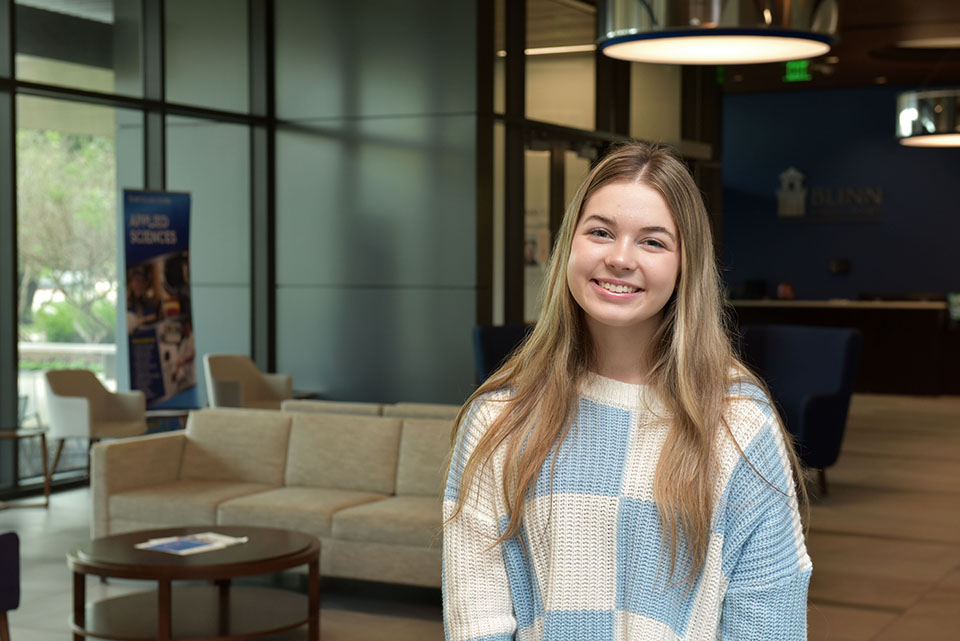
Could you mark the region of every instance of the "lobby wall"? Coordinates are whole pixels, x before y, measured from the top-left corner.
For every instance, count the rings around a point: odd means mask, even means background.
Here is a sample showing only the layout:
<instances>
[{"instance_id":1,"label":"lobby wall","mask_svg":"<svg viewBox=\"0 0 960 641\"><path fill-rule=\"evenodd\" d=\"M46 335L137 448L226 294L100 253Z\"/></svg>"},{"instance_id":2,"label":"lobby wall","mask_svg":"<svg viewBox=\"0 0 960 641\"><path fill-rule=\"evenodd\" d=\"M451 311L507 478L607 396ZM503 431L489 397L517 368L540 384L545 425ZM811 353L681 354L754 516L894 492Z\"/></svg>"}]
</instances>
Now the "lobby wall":
<instances>
[{"instance_id":1,"label":"lobby wall","mask_svg":"<svg viewBox=\"0 0 960 641\"><path fill-rule=\"evenodd\" d=\"M369 401L462 402L473 388L471 332L476 316L475 53L475 6L473 2L363 0L358 2L276 3L276 105L278 117L293 123L279 128L276 135L277 216L277 370L293 375L296 388L316 390L328 398Z\"/></svg>"},{"instance_id":2,"label":"lobby wall","mask_svg":"<svg viewBox=\"0 0 960 641\"><path fill-rule=\"evenodd\" d=\"M774 296L777 282L789 282L801 299L856 298L863 293L895 294L960 291L960 269L954 256L960 232L960 208L957 204L957 178L960 174L960 149L918 149L901 146L895 138L896 95L907 87L875 87L859 89L726 95L723 102L723 260L724 276L735 298L747 280L766 280L766 295ZM793 166L804 175L806 214L794 217L779 217L777 193L781 173ZM849 261L848 273L831 273L830 265L837 259Z\"/></svg>"}]
</instances>

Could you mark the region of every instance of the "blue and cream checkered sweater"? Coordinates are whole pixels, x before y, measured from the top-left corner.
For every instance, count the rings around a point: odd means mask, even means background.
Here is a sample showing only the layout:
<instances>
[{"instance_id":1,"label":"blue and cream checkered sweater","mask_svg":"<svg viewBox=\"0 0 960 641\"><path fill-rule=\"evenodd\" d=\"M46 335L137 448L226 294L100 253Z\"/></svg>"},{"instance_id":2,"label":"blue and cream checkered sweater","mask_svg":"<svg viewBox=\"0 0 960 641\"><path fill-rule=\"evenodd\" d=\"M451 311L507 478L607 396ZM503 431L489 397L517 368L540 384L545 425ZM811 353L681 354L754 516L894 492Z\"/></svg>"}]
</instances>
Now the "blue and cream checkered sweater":
<instances>
[{"instance_id":1,"label":"blue and cream checkered sweater","mask_svg":"<svg viewBox=\"0 0 960 641\"><path fill-rule=\"evenodd\" d=\"M664 528L652 497L654 472L669 424L663 409L646 388L590 375L582 387L577 416L560 448L552 480L548 462L527 498L522 537L491 546L507 525L507 513L501 493L502 451L468 491L462 512L443 531L443 591L445 630L447 641L741 640L790 641L806 638L806 596L812 565L805 550L793 482L780 429L765 397L754 385L736 387L726 416L749 464L723 429L717 438L718 466L715 488L716 503L706 560L691 589L683 579L689 558L681 545L674 578L669 578L670 556L664 545ZM444 518L449 518L459 497L462 470L478 439L503 407L504 394L493 394L475 403L465 420L455 448L444 498Z\"/></svg>"}]
</instances>

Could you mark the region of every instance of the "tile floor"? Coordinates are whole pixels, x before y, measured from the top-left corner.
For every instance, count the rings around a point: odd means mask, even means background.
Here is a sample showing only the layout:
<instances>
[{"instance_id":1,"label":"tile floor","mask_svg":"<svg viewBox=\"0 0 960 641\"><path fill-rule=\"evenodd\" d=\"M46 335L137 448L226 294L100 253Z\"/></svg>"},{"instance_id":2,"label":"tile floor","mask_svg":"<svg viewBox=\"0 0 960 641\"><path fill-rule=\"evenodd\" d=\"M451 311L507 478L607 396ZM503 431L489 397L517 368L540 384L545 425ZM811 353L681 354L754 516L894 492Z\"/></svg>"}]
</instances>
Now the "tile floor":
<instances>
[{"instance_id":1,"label":"tile floor","mask_svg":"<svg viewBox=\"0 0 960 641\"><path fill-rule=\"evenodd\" d=\"M853 400L843 452L837 465L829 470L830 494L816 499L811 509L808 547L815 566L810 589L808 625L810 641L960 641L960 399L859 395ZM82 489L55 494L50 509L15 509L0 511L0 529L16 529L22 538L22 606L10 614L12 641L65 641L70 638L68 620L71 607L71 578L64 562L65 553L88 533L88 490ZM381 640L402 641L438 641L443 638L438 590L407 590L398 586L325 582L321 620L323 641ZM145 588L143 583L112 581L106 585L88 579L88 599ZM286 640L305 638L302 630L282 637Z\"/></svg>"}]
</instances>

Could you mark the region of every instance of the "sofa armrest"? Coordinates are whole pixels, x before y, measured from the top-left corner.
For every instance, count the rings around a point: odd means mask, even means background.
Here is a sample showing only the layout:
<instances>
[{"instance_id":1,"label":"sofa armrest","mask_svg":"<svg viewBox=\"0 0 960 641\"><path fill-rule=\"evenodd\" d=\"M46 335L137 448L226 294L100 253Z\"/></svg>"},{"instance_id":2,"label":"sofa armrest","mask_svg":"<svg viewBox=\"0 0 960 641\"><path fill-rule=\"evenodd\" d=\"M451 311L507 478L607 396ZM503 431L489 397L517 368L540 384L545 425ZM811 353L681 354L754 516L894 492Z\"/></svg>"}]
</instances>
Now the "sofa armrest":
<instances>
[{"instance_id":1,"label":"sofa armrest","mask_svg":"<svg viewBox=\"0 0 960 641\"><path fill-rule=\"evenodd\" d=\"M231 380L212 380L212 389L209 390L211 397L208 402L211 407L241 407L243 399L242 386L239 381Z\"/></svg>"},{"instance_id":2,"label":"sofa armrest","mask_svg":"<svg viewBox=\"0 0 960 641\"><path fill-rule=\"evenodd\" d=\"M283 399L288 399L292 397L292 376L283 374L263 374L263 381L265 385L276 398Z\"/></svg>"},{"instance_id":3,"label":"sofa armrest","mask_svg":"<svg viewBox=\"0 0 960 641\"><path fill-rule=\"evenodd\" d=\"M186 437L183 431L178 431L98 443L91 450L91 472L92 504L91 537L98 538L109 534L109 500L111 495L131 489L157 485L178 480Z\"/></svg>"}]
</instances>

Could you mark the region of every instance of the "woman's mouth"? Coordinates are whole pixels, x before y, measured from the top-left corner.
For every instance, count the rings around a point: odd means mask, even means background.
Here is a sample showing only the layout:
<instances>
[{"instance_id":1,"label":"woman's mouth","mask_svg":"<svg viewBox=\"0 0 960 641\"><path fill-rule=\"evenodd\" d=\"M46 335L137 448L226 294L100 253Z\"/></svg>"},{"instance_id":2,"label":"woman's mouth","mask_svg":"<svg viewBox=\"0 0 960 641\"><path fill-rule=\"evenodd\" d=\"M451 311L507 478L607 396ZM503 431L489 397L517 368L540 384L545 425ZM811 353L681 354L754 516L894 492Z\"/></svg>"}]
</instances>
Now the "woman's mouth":
<instances>
[{"instance_id":1,"label":"woman's mouth","mask_svg":"<svg viewBox=\"0 0 960 641\"><path fill-rule=\"evenodd\" d=\"M641 288L630 286L630 285L614 283L606 281L594 280L593 282L603 289L610 292L620 294L626 294L635 293L641 291Z\"/></svg>"}]
</instances>

